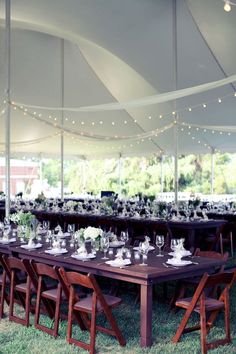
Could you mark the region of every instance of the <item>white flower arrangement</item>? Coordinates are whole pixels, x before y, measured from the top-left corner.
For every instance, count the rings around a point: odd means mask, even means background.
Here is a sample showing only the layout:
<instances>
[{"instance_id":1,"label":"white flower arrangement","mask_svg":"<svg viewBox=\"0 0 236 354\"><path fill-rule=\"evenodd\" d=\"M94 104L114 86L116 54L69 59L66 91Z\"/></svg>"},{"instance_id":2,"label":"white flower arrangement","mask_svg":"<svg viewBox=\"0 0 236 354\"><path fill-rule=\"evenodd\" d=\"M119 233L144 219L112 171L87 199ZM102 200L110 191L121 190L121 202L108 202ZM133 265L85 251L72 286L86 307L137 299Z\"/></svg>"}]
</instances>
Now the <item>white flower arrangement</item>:
<instances>
[{"instance_id":1,"label":"white flower arrangement","mask_svg":"<svg viewBox=\"0 0 236 354\"><path fill-rule=\"evenodd\" d=\"M95 240L100 236L102 236L102 231L103 233L102 229L89 226L90 227L87 227L84 231L83 236L85 240L88 239Z\"/></svg>"}]
</instances>

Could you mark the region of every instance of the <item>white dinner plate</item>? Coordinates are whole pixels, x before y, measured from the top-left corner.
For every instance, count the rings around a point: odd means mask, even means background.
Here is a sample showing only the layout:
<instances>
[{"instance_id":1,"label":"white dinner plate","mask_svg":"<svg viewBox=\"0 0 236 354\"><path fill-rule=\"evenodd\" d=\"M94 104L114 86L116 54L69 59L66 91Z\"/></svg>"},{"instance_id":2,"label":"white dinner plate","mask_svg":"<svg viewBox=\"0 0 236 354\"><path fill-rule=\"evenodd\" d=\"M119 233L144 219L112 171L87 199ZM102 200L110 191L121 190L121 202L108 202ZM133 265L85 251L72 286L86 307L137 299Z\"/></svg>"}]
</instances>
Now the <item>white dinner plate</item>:
<instances>
[{"instance_id":1,"label":"white dinner plate","mask_svg":"<svg viewBox=\"0 0 236 354\"><path fill-rule=\"evenodd\" d=\"M148 252L149 251L151 251L155 249L155 247L150 245L149 246ZM139 249L139 247L133 247L133 249L138 251Z\"/></svg>"},{"instance_id":2,"label":"white dinner plate","mask_svg":"<svg viewBox=\"0 0 236 354\"><path fill-rule=\"evenodd\" d=\"M173 259L169 259L165 262L168 264L179 267L180 266L186 266L192 264L192 262L188 260L182 260L178 261L178 260L171 258Z\"/></svg>"},{"instance_id":3,"label":"white dinner plate","mask_svg":"<svg viewBox=\"0 0 236 354\"><path fill-rule=\"evenodd\" d=\"M115 259L116 260L111 260L104 262L107 264L113 267L120 267L128 265L132 264L131 263L130 259L123 259L122 261Z\"/></svg>"},{"instance_id":4,"label":"white dinner plate","mask_svg":"<svg viewBox=\"0 0 236 354\"><path fill-rule=\"evenodd\" d=\"M61 250L57 249L59 250L55 249L51 249L49 250L45 250L45 253L52 255L57 255L64 254L68 252L67 249L59 249Z\"/></svg>"},{"instance_id":5,"label":"white dinner plate","mask_svg":"<svg viewBox=\"0 0 236 354\"><path fill-rule=\"evenodd\" d=\"M125 242L123 241L114 241L109 243L109 247L114 247L112 248L123 246L125 245Z\"/></svg>"},{"instance_id":6,"label":"white dinner plate","mask_svg":"<svg viewBox=\"0 0 236 354\"><path fill-rule=\"evenodd\" d=\"M12 238L10 239L0 239L0 243L4 244L8 244L16 241L16 238Z\"/></svg>"},{"instance_id":7,"label":"white dinner plate","mask_svg":"<svg viewBox=\"0 0 236 354\"><path fill-rule=\"evenodd\" d=\"M42 247L42 244L40 243L38 243L33 245L24 244L26 245L21 245L21 249L22 248L30 250L37 249Z\"/></svg>"},{"instance_id":8,"label":"white dinner plate","mask_svg":"<svg viewBox=\"0 0 236 354\"><path fill-rule=\"evenodd\" d=\"M72 254L71 257L78 260L87 260L91 259L96 258L96 255L92 254L94 253L90 253L86 255L84 254Z\"/></svg>"}]
</instances>

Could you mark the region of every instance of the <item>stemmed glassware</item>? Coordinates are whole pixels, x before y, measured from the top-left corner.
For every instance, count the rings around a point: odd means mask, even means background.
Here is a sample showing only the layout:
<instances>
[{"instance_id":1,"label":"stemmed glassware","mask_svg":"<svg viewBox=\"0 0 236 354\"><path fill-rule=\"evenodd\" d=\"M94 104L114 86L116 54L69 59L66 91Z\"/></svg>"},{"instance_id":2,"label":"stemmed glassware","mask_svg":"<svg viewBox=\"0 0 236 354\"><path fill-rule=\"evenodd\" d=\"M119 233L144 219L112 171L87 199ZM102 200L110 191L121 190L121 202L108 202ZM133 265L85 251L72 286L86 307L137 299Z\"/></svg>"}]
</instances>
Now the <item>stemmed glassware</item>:
<instances>
[{"instance_id":1,"label":"stemmed glassware","mask_svg":"<svg viewBox=\"0 0 236 354\"><path fill-rule=\"evenodd\" d=\"M101 249L104 253L104 257L100 258L103 259L108 259L110 258L106 257L107 252L109 248L109 239L108 237L104 237L104 235L101 239L100 245L101 243Z\"/></svg>"},{"instance_id":2,"label":"stemmed glassware","mask_svg":"<svg viewBox=\"0 0 236 354\"><path fill-rule=\"evenodd\" d=\"M43 230L48 231L49 230L50 222L45 220L43 222Z\"/></svg>"},{"instance_id":3,"label":"stemmed glassware","mask_svg":"<svg viewBox=\"0 0 236 354\"><path fill-rule=\"evenodd\" d=\"M74 234L75 230L75 224L68 224L67 229L68 233L70 233L70 235Z\"/></svg>"},{"instance_id":4,"label":"stemmed glassware","mask_svg":"<svg viewBox=\"0 0 236 354\"><path fill-rule=\"evenodd\" d=\"M129 237L128 231L121 231L120 238L121 241L125 243L125 246L127 241L128 243Z\"/></svg>"},{"instance_id":5,"label":"stemmed glassware","mask_svg":"<svg viewBox=\"0 0 236 354\"><path fill-rule=\"evenodd\" d=\"M171 239L171 242L170 247L173 252L175 252L177 246L179 245L180 241L179 239Z\"/></svg>"},{"instance_id":6,"label":"stemmed glassware","mask_svg":"<svg viewBox=\"0 0 236 354\"><path fill-rule=\"evenodd\" d=\"M161 253L161 249L164 245L164 236L162 235L156 235L156 245L158 248L158 252L157 257L161 257L165 256Z\"/></svg>"},{"instance_id":7,"label":"stemmed glassware","mask_svg":"<svg viewBox=\"0 0 236 354\"><path fill-rule=\"evenodd\" d=\"M145 260L147 256L149 249L149 244L148 244L144 242L140 242L139 245L139 252L142 256L142 263L140 263L140 266L147 266L147 263L145 263Z\"/></svg>"}]
</instances>

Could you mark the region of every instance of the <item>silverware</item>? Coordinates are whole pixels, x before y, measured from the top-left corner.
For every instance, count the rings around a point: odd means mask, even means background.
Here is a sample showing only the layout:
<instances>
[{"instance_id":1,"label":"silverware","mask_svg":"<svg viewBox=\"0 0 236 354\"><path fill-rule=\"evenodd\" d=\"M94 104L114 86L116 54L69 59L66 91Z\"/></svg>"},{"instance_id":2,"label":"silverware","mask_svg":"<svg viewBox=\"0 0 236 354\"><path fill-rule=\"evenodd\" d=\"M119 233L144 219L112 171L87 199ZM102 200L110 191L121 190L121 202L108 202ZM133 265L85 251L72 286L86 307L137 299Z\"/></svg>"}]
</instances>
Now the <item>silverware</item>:
<instances>
[{"instance_id":1,"label":"silverware","mask_svg":"<svg viewBox=\"0 0 236 354\"><path fill-rule=\"evenodd\" d=\"M179 267L171 265L167 265L166 263L162 263L164 267L168 268L179 269Z\"/></svg>"}]
</instances>

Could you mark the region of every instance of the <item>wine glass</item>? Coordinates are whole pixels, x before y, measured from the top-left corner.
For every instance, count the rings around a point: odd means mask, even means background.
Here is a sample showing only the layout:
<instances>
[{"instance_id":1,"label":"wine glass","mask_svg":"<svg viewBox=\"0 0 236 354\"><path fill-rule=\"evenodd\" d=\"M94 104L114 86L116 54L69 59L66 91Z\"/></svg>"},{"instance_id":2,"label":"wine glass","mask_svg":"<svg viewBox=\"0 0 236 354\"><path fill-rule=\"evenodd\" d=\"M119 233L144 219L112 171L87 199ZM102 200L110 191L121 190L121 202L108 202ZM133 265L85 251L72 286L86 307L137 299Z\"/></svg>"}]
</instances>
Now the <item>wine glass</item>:
<instances>
[{"instance_id":1,"label":"wine glass","mask_svg":"<svg viewBox=\"0 0 236 354\"><path fill-rule=\"evenodd\" d=\"M171 242L170 247L173 252L175 252L176 248L179 244L179 240L177 239L171 239Z\"/></svg>"},{"instance_id":2,"label":"wine glass","mask_svg":"<svg viewBox=\"0 0 236 354\"><path fill-rule=\"evenodd\" d=\"M75 224L68 224L67 229L68 232L71 236L75 231Z\"/></svg>"},{"instance_id":3,"label":"wine glass","mask_svg":"<svg viewBox=\"0 0 236 354\"><path fill-rule=\"evenodd\" d=\"M158 248L158 252L157 257L161 257L165 256L161 253L161 249L164 245L164 236L162 235L156 235L156 245Z\"/></svg>"},{"instance_id":4,"label":"wine glass","mask_svg":"<svg viewBox=\"0 0 236 354\"><path fill-rule=\"evenodd\" d=\"M128 231L121 231L121 233L120 238L123 243L124 241L125 246L127 244L125 243L129 240L129 236Z\"/></svg>"},{"instance_id":5,"label":"wine glass","mask_svg":"<svg viewBox=\"0 0 236 354\"><path fill-rule=\"evenodd\" d=\"M140 242L139 245L139 252L142 256L142 263L140 263L140 266L147 266L147 263L145 263L145 259L148 253L149 248L149 244L148 246L145 242Z\"/></svg>"},{"instance_id":6,"label":"wine glass","mask_svg":"<svg viewBox=\"0 0 236 354\"><path fill-rule=\"evenodd\" d=\"M48 220L43 220L43 230L48 231L49 230L49 226L50 224Z\"/></svg>"},{"instance_id":7,"label":"wine glass","mask_svg":"<svg viewBox=\"0 0 236 354\"><path fill-rule=\"evenodd\" d=\"M102 237L101 240L101 251L102 249L104 253L104 257L100 258L103 259L108 259L110 258L106 257L107 252L109 248L109 238L107 237Z\"/></svg>"}]
</instances>

